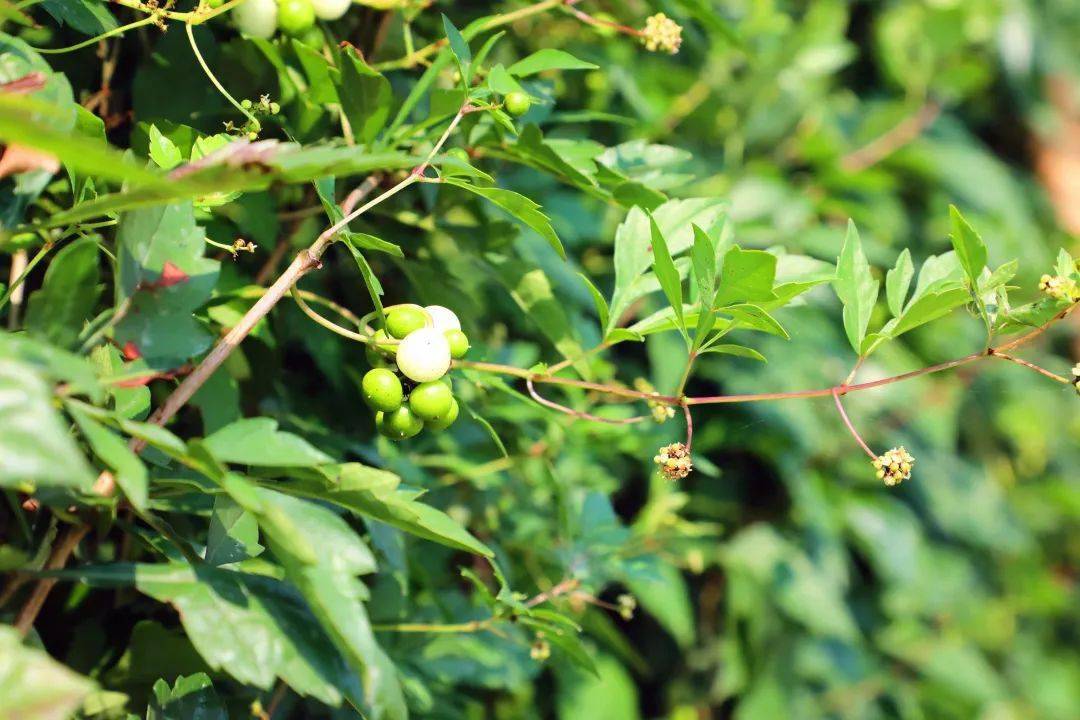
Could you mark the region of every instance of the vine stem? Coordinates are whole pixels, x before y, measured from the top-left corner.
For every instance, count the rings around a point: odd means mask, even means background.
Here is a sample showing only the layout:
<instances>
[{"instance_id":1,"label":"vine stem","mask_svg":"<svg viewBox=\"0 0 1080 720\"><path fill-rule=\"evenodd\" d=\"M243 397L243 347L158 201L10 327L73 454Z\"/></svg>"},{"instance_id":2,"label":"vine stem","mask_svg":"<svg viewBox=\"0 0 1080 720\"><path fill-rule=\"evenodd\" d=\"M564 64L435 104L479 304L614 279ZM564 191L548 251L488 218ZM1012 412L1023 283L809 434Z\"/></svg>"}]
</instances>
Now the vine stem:
<instances>
[{"instance_id":1,"label":"vine stem","mask_svg":"<svg viewBox=\"0 0 1080 720\"><path fill-rule=\"evenodd\" d=\"M1023 359L998 351L994 351L993 357L1008 361L1030 369L1050 379L1063 384L1069 385L1073 384L1070 380L1062 376L1060 376L1033 363Z\"/></svg>"},{"instance_id":2,"label":"vine stem","mask_svg":"<svg viewBox=\"0 0 1080 720\"><path fill-rule=\"evenodd\" d=\"M841 393L839 388L833 388L832 395L837 409L845 425L858 444L871 459L875 459L877 456L870 448L857 431L847 414L841 401Z\"/></svg>"},{"instance_id":3,"label":"vine stem","mask_svg":"<svg viewBox=\"0 0 1080 720\"><path fill-rule=\"evenodd\" d=\"M194 23L189 20L185 25L185 31L194 55L197 61L213 85L235 108L247 118L256 132L261 128L261 124L255 116L241 105L224 87L217 78L207 64L200 51L194 36L193 27Z\"/></svg>"},{"instance_id":4,"label":"vine stem","mask_svg":"<svg viewBox=\"0 0 1080 720\"><path fill-rule=\"evenodd\" d=\"M84 48L111 37L119 35L136 28L157 23L157 18L150 14L149 16L125 25L120 26L74 45L62 48L34 48L39 54L63 54Z\"/></svg>"}]
</instances>

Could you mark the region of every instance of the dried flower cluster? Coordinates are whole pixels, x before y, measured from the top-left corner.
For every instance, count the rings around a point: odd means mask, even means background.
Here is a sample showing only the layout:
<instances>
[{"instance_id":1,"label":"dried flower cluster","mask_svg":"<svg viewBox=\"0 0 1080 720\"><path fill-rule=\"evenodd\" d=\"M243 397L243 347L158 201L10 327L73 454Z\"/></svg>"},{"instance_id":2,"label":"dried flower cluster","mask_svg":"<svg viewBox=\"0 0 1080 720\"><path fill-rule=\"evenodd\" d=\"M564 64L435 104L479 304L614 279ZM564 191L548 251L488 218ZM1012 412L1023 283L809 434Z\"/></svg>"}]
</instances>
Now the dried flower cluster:
<instances>
[{"instance_id":1,"label":"dried flower cluster","mask_svg":"<svg viewBox=\"0 0 1080 720\"><path fill-rule=\"evenodd\" d=\"M894 486L911 477L911 470L915 461L913 456L902 446L893 448L871 461L877 472L877 477L884 480L886 486Z\"/></svg>"},{"instance_id":2,"label":"dried flower cluster","mask_svg":"<svg viewBox=\"0 0 1080 720\"><path fill-rule=\"evenodd\" d=\"M686 478L692 470L692 464L689 451L685 444L678 442L660 448L654 460L665 477L671 480L676 480Z\"/></svg>"},{"instance_id":3,"label":"dried flower cluster","mask_svg":"<svg viewBox=\"0 0 1080 720\"><path fill-rule=\"evenodd\" d=\"M645 400L655 422L659 424L664 422L674 417L675 411L673 407L653 399ZM659 396L654 386L645 379L638 377L634 382L635 389L643 393L648 393Z\"/></svg>"},{"instance_id":4,"label":"dried flower cluster","mask_svg":"<svg viewBox=\"0 0 1080 720\"><path fill-rule=\"evenodd\" d=\"M548 659L551 654L551 648L549 643L545 638L543 632L538 632L530 648L530 657L537 662L542 662Z\"/></svg>"},{"instance_id":5,"label":"dried flower cluster","mask_svg":"<svg viewBox=\"0 0 1080 720\"><path fill-rule=\"evenodd\" d=\"M1039 284L1039 290L1054 299L1072 301L1080 298L1080 290L1078 290L1076 281L1068 277L1060 275L1052 276L1048 274L1044 274L1040 279Z\"/></svg>"},{"instance_id":6,"label":"dried flower cluster","mask_svg":"<svg viewBox=\"0 0 1080 720\"><path fill-rule=\"evenodd\" d=\"M642 31L642 40L647 50L654 52L661 51L676 54L680 48L682 27L663 13L658 13L647 18L645 26Z\"/></svg>"}]
</instances>

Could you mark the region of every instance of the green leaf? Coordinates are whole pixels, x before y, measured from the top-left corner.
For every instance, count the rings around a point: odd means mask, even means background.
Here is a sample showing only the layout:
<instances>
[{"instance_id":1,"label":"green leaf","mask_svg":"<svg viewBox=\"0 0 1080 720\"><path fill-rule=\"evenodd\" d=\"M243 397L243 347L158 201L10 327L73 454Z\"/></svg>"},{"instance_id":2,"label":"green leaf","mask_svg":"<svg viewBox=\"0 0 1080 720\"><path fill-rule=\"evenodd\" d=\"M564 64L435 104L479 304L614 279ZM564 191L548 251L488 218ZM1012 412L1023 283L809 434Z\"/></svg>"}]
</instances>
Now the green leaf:
<instances>
[{"instance_id":1,"label":"green leaf","mask_svg":"<svg viewBox=\"0 0 1080 720\"><path fill-rule=\"evenodd\" d=\"M987 262L987 247L979 235L963 217L955 206L950 205L950 215L952 226L950 238L957 256L970 282L972 287L976 287L980 276Z\"/></svg>"},{"instance_id":2,"label":"green leaf","mask_svg":"<svg viewBox=\"0 0 1080 720\"><path fill-rule=\"evenodd\" d=\"M340 103L340 99L331 72L331 67L327 59L318 50L295 38L292 41L292 48L302 68L307 79L307 87L304 96L313 103L319 104ZM352 53L342 53L350 57Z\"/></svg>"},{"instance_id":3,"label":"green leaf","mask_svg":"<svg viewBox=\"0 0 1080 720\"><path fill-rule=\"evenodd\" d=\"M837 263L837 273L834 281L834 288L844 307L843 312L844 327L849 341L856 353L860 353L879 290L879 283L874 277L864 254L859 234L853 222L849 221L847 233L842 250Z\"/></svg>"},{"instance_id":4,"label":"green leaf","mask_svg":"<svg viewBox=\"0 0 1080 720\"><path fill-rule=\"evenodd\" d=\"M487 80L488 85L492 91L501 95L505 95L514 92L524 92L521 86L511 75L502 64L496 64L489 72Z\"/></svg>"},{"instance_id":5,"label":"green leaf","mask_svg":"<svg viewBox=\"0 0 1080 720\"><path fill-rule=\"evenodd\" d=\"M650 613L682 648L687 648L692 645L696 636L693 610L690 600L690 591L678 568L661 560L645 563L645 568L637 568L624 579L629 590L645 610Z\"/></svg>"},{"instance_id":6,"label":"green leaf","mask_svg":"<svg viewBox=\"0 0 1080 720\"><path fill-rule=\"evenodd\" d=\"M593 299L602 330L607 327L609 319L609 310L607 302L603 295L591 280L583 273L577 273L585 284Z\"/></svg>"},{"instance_id":7,"label":"green leaf","mask_svg":"<svg viewBox=\"0 0 1080 720\"><path fill-rule=\"evenodd\" d=\"M265 549L258 543L259 531L256 518L227 495L219 495L214 499L207 539L205 558L207 563L217 566L238 562L258 555Z\"/></svg>"},{"instance_id":8,"label":"green leaf","mask_svg":"<svg viewBox=\"0 0 1080 720\"><path fill-rule=\"evenodd\" d=\"M97 586L124 586L133 584L142 593L176 608L185 631L195 648L210 667L227 673L241 683L270 691L277 676L298 693L337 707L344 700L363 706L363 693L356 676L322 630L308 606L294 588L276 579L204 566L194 568L186 564L136 565L117 563L106 566L88 567L65 571L63 575Z\"/></svg>"},{"instance_id":9,"label":"green leaf","mask_svg":"<svg viewBox=\"0 0 1080 720\"><path fill-rule=\"evenodd\" d=\"M385 253L398 258L404 258L403 252L399 246L367 233L350 232L346 232L341 234L340 238L355 248L363 248Z\"/></svg>"},{"instance_id":10,"label":"green leaf","mask_svg":"<svg viewBox=\"0 0 1080 720\"><path fill-rule=\"evenodd\" d=\"M148 136L148 152L152 161L162 169L170 170L182 163L184 159L180 149L154 125L150 125Z\"/></svg>"},{"instance_id":11,"label":"green leaf","mask_svg":"<svg viewBox=\"0 0 1080 720\"><path fill-rule=\"evenodd\" d=\"M472 59L471 51L467 42L456 27L445 14L442 14L442 22L451 52L458 64L463 86L467 87L471 78L470 64Z\"/></svg>"},{"instance_id":12,"label":"green leaf","mask_svg":"<svg viewBox=\"0 0 1080 720\"><path fill-rule=\"evenodd\" d=\"M710 353L725 354L757 360L763 362L767 362L766 358L759 352L749 347L733 344L716 344L700 350L700 354Z\"/></svg>"},{"instance_id":13,"label":"green leaf","mask_svg":"<svg viewBox=\"0 0 1080 720\"><path fill-rule=\"evenodd\" d=\"M26 327L30 333L57 346L69 348L76 343L84 322L91 316L101 294L99 284L98 250L96 241L90 238L78 240L60 251L48 266L42 288L31 295L26 320Z\"/></svg>"},{"instance_id":14,"label":"green leaf","mask_svg":"<svg viewBox=\"0 0 1080 720\"><path fill-rule=\"evenodd\" d=\"M147 710L146 720L228 720L228 714L217 695L209 678L204 672L187 677L178 675L171 689L165 680L161 679L155 682L152 689L153 697Z\"/></svg>"},{"instance_id":15,"label":"green leaf","mask_svg":"<svg viewBox=\"0 0 1080 720\"><path fill-rule=\"evenodd\" d=\"M598 654L595 660L596 672L592 673L571 668L561 668L556 675L556 704L558 720L577 720L584 717L593 720L639 720L640 716L637 688L632 676L619 662L608 655Z\"/></svg>"},{"instance_id":16,"label":"green leaf","mask_svg":"<svg viewBox=\"0 0 1080 720\"><path fill-rule=\"evenodd\" d=\"M721 307L734 304L766 302L774 299L773 286L776 274L777 258L771 253L758 250L743 250L736 245L725 253L714 306Z\"/></svg>"},{"instance_id":17,"label":"green leaf","mask_svg":"<svg viewBox=\"0 0 1080 720\"><path fill-rule=\"evenodd\" d=\"M24 645L20 633L13 627L0 624L0 696L3 700L2 717L13 720L61 720L73 714L79 707L82 701L95 687L95 682L72 671L54 660L44 651Z\"/></svg>"},{"instance_id":18,"label":"green leaf","mask_svg":"<svg viewBox=\"0 0 1080 720\"><path fill-rule=\"evenodd\" d=\"M740 304L723 307L718 310L720 314L729 316L735 321L730 329L748 329L778 336L786 339L790 337L782 325L766 311L759 306L752 304Z\"/></svg>"},{"instance_id":19,"label":"green leaf","mask_svg":"<svg viewBox=\"0 0 1080 720\"><path fill-rule=\"evenodd\" d=\"M511 65L508 70L510 74L522 77L549 70L587 70L598 69L597 65L583 61L564 51L552 48L544 48Z\"/></svg>"},{"instance_id":20,"label":"green leaf","mask_svg":"<svg viewBox=\"0 0 1080 720\"><path fill-rule=\"evenodd\" d=\"M562 258L566 257L562 244L551 225L550 221L540 210L540 206L527 197L512 191L491 187L481 187L452 179L445 179L443 183L463 189L485 198L516 218L541 235Z\"/></svg>"},{"instance_id":21,"label":"green leaf","mask_svg":"<svg viewBox=\"0 0 1080 720\"><path fill-rule=\"evenodd\" d=\"M692 226L696 225L708 233L724 221L724 203L715 199L669 200L649 214L639 208L632 208L616 232L614 253L615 273L615 286L611 301L608 331L622 318L635 300L659 288L655 281L645 274L653 261L650 215L654 219L666 241L669 252L674 258L693 245L694 234Z\"/></svg>"},{"instance_id":22,"label":"green leaf","mask_svg":"<svg viewBox=\"0 0 1080 720\"><path fill-rule=\"evenodd\" d=\"M343 111L348 119L353 134L357 141L370 144L386 124L389 117L393 97L389 81L365 63L354 50L347 50L342 53L340 83L338 93Z\"/></svg>"},{"instance_id":23,"label":"green leaf","mask_svg":"<svg viewBox=\"0 0 1080 720\"><path fill-rule=\"evenodd\" d=\"M328 502L361 515L379 520L406 532L450 547L488 557L493 557L492 551L447 515L441 511L416 499L417 493L398 488L400 479L391 473L355 463L323 466L312 471L300 473L290 473L295 480L280 484L281 491Z\"/></svg>"},{"instance_id":24,"label":"green leaf","mask_svg":"<svg viewBox=\"0 0 1080 720\"><path fill-rule=\"evenodd\" d=\"M278 424L274 419L266 417L239 419L204 439L204 446L218 461L257 466L307 467L332 462L331 458L299 436L278 430Z\"/></svg>"},{"instance_id":25,"label":"green leaf","mask_svg":"<svg viewBox=\"0 0 1080 720\"><path fill-rule=\"evenodd\" d=\"M117 22L108 10L104 2L100 0L42 0L41 6L61 25L67 24L84 35L95 36L117 28Z\"/></svg>"},{"instance_id":26,"label":"green leaf","mask_svg":"<svg viewBox=\"0 0 1080 720\"><path fill-rule=\"evenodd\" d=\"M711 238L696 225L693 225L694 243L691 249L691 256L693 275L699 298L703 307L711 308L714 304L717 268L716 248Z\"/></svg>"},{"instance_id":27,"label":"green leaf","mask_svg":"<svg viewBox=\"0 0 1080 720\"><path fill-rule=\"evenodd\" d=\"M886 275L886 290L887 302L891 313L895 317L901 314L911 282L914 276L914 269L909 249L905 248L899 255L895 265Z\"/></svg>"},{"instance_id":28,"label":"green leaf","mask_svg":"<svg viewBox=\"0 0 1080 720\"><path fill-rule=\"evenodd\" d=\"M217 282L219 263L203 257L205 246L205 232L196 224L192 203L185 202L158 207L132 211L122 216L117 233L119 273L117 286L118 302L128 300L131 304L116 327L116 340L122 346L130 343L150 367L175 368L209 347L213 338L193 314L210 296Z\"/></svg>"},{"instance_id":29,"label":"green leaf","mask_svg":"<svg viewBox=\"0 0 1080 720\"><path fill-rule=\"evenodd\" d=\"M68 411L74 420L96 456L113 471L117 482L127 498L136 509L142 510L146 508L149 492L148 472L140 459L119 436L105 427L73 405L68 405Z\"/></svg>"},{"instance_id":30,"label":"green leaf","mask_svg":"<svg viewBox=\"0 0 1080 720\"><path fill-rule=\"evenodd\" d=\"M665 240L654 219L650 216L650 222L655 273L660 285L672 308L680 330L686 336L686 322L683 314L682 281L669 251Z\"/></svg>"},{"instance_id":31,"label":"green leaf","mask_svg":"<svg viewBox=\"0 0 1080 720\"><path fill-rule=\"evenodd\" d=\"M29 491L36 486L59 486L88 490L94 481L95 475L70 436L65 423L53 405L51 389L34 367L12 357L0 358L0 486L18 488Z\"/></svg>"}]
</instances>

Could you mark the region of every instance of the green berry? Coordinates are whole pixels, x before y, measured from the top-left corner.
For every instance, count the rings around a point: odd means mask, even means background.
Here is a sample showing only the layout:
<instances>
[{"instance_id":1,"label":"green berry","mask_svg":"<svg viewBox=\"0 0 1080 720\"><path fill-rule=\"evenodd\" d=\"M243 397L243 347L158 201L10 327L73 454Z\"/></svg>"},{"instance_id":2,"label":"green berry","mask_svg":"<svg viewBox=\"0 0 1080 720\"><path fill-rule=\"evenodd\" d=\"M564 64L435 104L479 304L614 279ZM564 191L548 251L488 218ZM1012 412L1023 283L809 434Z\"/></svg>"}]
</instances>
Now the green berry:
<instances>
[{"instance_id":1,"label":"green berry","mask_svg":"<svg viewBox=\"0 0 1080 720\"><path fill-rule=\"evenodd\" d=\"M410 394L408 402L409 407L414 414L425 421L437 420L449 412L454 401L451 389L440 380L419 383Z\"/></svg>"},{"instance_id":2,"label":"green berry","mask_svg":"<svg viewBox=\"0 0 1080 720\"><path fill-rule=\"evenodd\" d=\"M524 92L515 91L507 94L504 98L504 107L508 113L516 117L524 115L529 109L531 105L531 99Z\"/></svg>"},{"instance_id":3,"label":"green berry","mask_svg":"<svg viewBox=\"0 0 1080 720\"><path fill-rule=\"evenodd\" d=\"M449 344L452 358L459 359L465 356L470 346L467 336L459 329L447 330L444 334Z\"/></svg>"},{"instance_id":4,"label":"green berry","mask_svg":"<svg viewBox=\"0 0 1080 720\"><path fill-rule=\"evenodd\" d=\"M365 348L365 356L368 363L371 367L376 368L388 367L392 364L388 357L392 357L396 352L396 346L388 343L390 338L385 330L380 329L375 332L373 338L373 342L368 343Z\"/></svg>"},{"instance_id":5,"label":"green berry","mask_svg":"<svg viewBox=\"0 0 1080 720\"><path fill-rule=\"evenodd\" d=\"M392 412L401 407L403 402L403 389L400 379L391 371L384 368L376 368L367 372L362 379L362 390L365 401L374 409L386 412Z\"/></svg>"},{"instance_id":6,"label":"green berry","mask_svg":"<svg viewBox=\"0 0 1080 720\"><path fill-rule=\"evenodd\" d=\"M376 419L380 432L391 439L396 440L401 440L415 436L423 429L425 423L406 406L403 405L395 411L382 413L381 417L377 415Z\"/></svg>"},{"instance_id":7,"label":"green berry","mask_svg":"<svg viewBox=\"0 0 1080 720\"><path fill-rule=\"evenodd\" d=\"M315 12L310 0L279 0L277 24L280 30L291 35L299 35L311 28L315 22Z\"/></svg>"},{"instance_id":8,"label":"green berry","mask_svg":"<svg viewBox=\"0 0 1080 720\"><path fill-rule=\"evenodd\" d=\"M275 0L249 0L236 6L229 14L236 27L241 33L253 37L265 39L272 37L277 24L278 6Z\"/></svg>"},{"instance_id":9,"label":"green berry","mask_svg":"<svg viewBox=\"0 0 1080 720\"><path fill-rule=\"evenodd\" d=\"M320 49L325 45L325 37L322 30L317 26L313 26L298 37L301 42L313 48Z\"/></svg>"},{"instance_id":10,"label":"green berry","mask_svg":"<svg viewBox=\"0 0 1080 720\"><path fill-rule=\"evenodd\" d=\"M456 421L459 413L459 405L455 399L451 399L451 405L449 410L446 414L439 418L434 420L429 421L424 425L433 431L440 431L446 429Z\"/></svg>"},{"instance_id":11,"label":"green berry","mask_svg":"<svg viewBox=\"0 0 1080 720\"><path fill-rule=\"evenodd\" d=\"M402 339L414 331L424 327L427 322L427 316L421 308L412 306L404 306L391 310L386 317L386 331L395 338Z\"/></svg>"}]
</instances>

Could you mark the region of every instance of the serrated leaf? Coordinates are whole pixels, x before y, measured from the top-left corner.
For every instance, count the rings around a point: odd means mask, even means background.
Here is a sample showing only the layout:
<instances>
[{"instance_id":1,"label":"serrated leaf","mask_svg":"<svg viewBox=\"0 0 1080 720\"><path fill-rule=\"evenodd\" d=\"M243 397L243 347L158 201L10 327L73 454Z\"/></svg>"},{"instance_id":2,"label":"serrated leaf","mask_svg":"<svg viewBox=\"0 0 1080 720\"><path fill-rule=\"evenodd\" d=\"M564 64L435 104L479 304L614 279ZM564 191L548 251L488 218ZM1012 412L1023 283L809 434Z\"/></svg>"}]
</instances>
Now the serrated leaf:
<instances>
[{"instance_id":1,"label":"serrated leaf","mask_svg":"<svg viewBox=\"0 0 1080 720\"><path fill-rule=\"evenodd\" d=\"M70 670L43 651L23 644L21 634L13 627L0 624L0 697L4 703L0 707L0 717L13 720L64 720L79 708L82 701L95 687L95 682Z\"/></svg>"},{"instance_id":2,"label":"serrated leaf","mask_svg":"<svg viewBox=\"0 0 1080 720\"><path fill-rule=\"evenodd\" d=\"M74 420L96 456L113 471L116 481L127 498L136 509L142 510L147 506L149 491L148 473L144 464L120 437L74 406L68 405L68 411Z\"/></svg>"},{"instance_id":3,"label":"serrated leaf","mask_svg":"<svg viewBox=\"0 0 1080 720\"><path fill-rule=\"evenodd\" d=\"M609 308L606 300L603 295L591 280L583 273L577 273L585 284L593 299L599 320L601 329L607 327L609 318Z\"/></svg>"},{"instance_id":4,"label":"serrated leaf","mask_svg":"<svg viewBox=\"0 0 1080 720\"><path fill-rule=\"evenodd\" d=\"M186 564L136 565L118 563L106 566L88 567L67 571L63 575L97 586L124 586L133 584L143 594L176 607L184 629L195 648L210 667L226 672L241 683L269 690L278 676L299 694L313 697L332 706L339 706L345 699L363 706L363 691L356 676L319 625L305 601L292 587L277 579L205 566L194 568Z\"/></svg>"},{"instance_id":5,"label":"serrated leaf","mask_svg":"<svg viewBox=\"0 0 1080 720\"><path fill-rule=\"evenodd\" d=\"M567 52L553 48L544 48L511 65L508 70L510 74L522 77L549 70L590 70L599 68L595 64L580 60Z\"/></svg>"},{"instance_id":6,"label":"serrated leaf","mask_svg":"<svg viewBox=\"0 0 1080 720\"><path fill-rule=\"evenodd\" d=\"M516 218L541 235L561 257L565 259L565 251L549 220L540 210L541 206L530 199L516 192L492 187L481 187L452 179L446 179L443 183L463 189L485 198Z\"/></svg>"},{"instance_id":7,"label":"serrated leaf","mask_svg":"<svg viewBox=\"0 0 1080 720\"><path fill-rule=\"evenodd\" d=\"M683 312L682 289L682 282L664 238L654 219L650 214L651 242L654 259L654 269L660 285L672 308L680 330L686 336L686 324Z\"/></svg>"},{"instance_id":8,"label":"serrated leaf","mask_svg":"<svg viewBox=\"0 0 1080 720\"><path fill-rule=\"evenodd\" d=\"M178 676L171 688L163 678L156 681L152 687L153 697L147 710L146 720L228 720L228 714L217 695L209 678L204 672L189 676Z\"/></svg>"},{"instance_id":9,"label":"serrated leaf","mask_svg":"<svg viewBox=\"0 0 1080 720\"><path fill-rule=\"evenodd\" d=\"M95 475L68 433L66 425L53 405L51 389L34 367L11 357L0 359L0 486L18 488L59 486L88 490L95 479Z\"/></svg>"},{"instance_id":10,"label":"serrated leaf","mask_svg":"<svg viewBox=\"0 0 1080 720\"><path fill-rule=\"evenodd\" d=\"M895 265L886 275L886 294L888 306L893 316L897 317L901 314L911 282L914 276L914 268L909 249L905 248L898 257Z\"/></svg>"},{"instance_id":11,"label":"serrated leaf","mask_svg":"<svg viewBox=\"0 0 1080 720\"><path fill-rule=\"evenodd\" d=\"M117 232L119 273L116 302L130 301L130 307L116 327L116 340L122 346L131 343L135 351L153 368L174 368L208 348L213 338L203 325L193 317L193 312L209 298L217 282L219 263L203 257L205 246L205 232L196 224L192 203L186 202L132 211L123 215Z\"/></svg>"},{"instance_id":12,"label":"serrated leaf","mask_svg":"<svg viewBox=\"0 0 1080 720\"><path fill-rule=\"evenodd\" d=\"M216 566L237 562L260 554L264 548L258 543L259 533L258 525L254 516L226 495L219 495L214 499L207 539L205 559L208 564Z\"/></svg>"},{"instance_id":13,"label":"serrated leaf","mask_svg":"<svg viewBox=\"0 0 1080 720\"><path fill-rule=\"evenodd\" d=\"M46 272L42 288L30 296L26 322L26 327L30 333L57 346L70 348L77 342L79 333L85 321L91 316L101 294L99 284L98 250L96 240L87 238L78 240L64 248L54 257Z\"/></svg>"},{"instance_id":14,"label":"serrated leaf","mask_svg":"<svg viewBox=\"0 0 1080 720\"><path fill-rule=\"evenodd\" d=\"M777 259L772 253L758 250L743 250L736 245L725 253L714 305L720 307L733 304L766 302L774 299L773 286L775 280Z\"/></svg>"},{"instance_id":15,"label":"serrated leaf","mask_svg":"<svg viewBox=\"0 0 1080 720\"><path fill-rule=\"evenodd\" d=\"M950 217L952 225L952 231L950 237L954 249L972 287L977 286L978 279L987 263L987 248L982 239L964 218L955 206L950 205Z\"/></svg>"},{"instance_id":16,"label":"serrated leaf","mask_svg":"<svg viewBox=\"0 0 1080 720\"><path fill-rule=\"evenodd\" d=\"M280 484L281 491L331 503L363 516L373 518L414 535L458 549L488 557L493 557L493 552L447 515L441 511L416 499L416 493L399 488L400 479L391 473L355 463L325 466L313 470L290 473L292 480Z\"/></svg>"},{"instance_id":17,"label":"serrated leaf","mask_svg":"<svg viewBox=\"0 0 1080 720\"><path fill-rule=\"evenodd\" d=\"M338 92L343 111L348 119L353 136L359 141L370 145L386 124L390 114L393 97L389 81L383 76L366 64L355 51L347 50L342 53L340 81Z\"/></svg>"},{"instance_id":18,"label":"serrated leaf","mask_svg":"<svg viewBox=\"0 0 1080 720\"><path fill-rule=\"evenodd\" d=\"M864 254L859 234L853 222L849 221L846 238L837 263L837 273L833 284L837 294L843 304L843 318L846 335L856 353L860 353L879 290L879 282L874 278L869 264Z\"/></svg>"},{"instance_id":19,"label":"serrated leaf","mask_svg":"<svg viewBox=\"0 0 1080 720\"><path fill-rule=\"evenodd\" d=\"M203 442L207 450L219 461L258 466L306 467L333 462L331 458L299 436L278 430L278 423L272 418L260 417L238 420L208 436Z\"/></svg>"}]
</instances>

